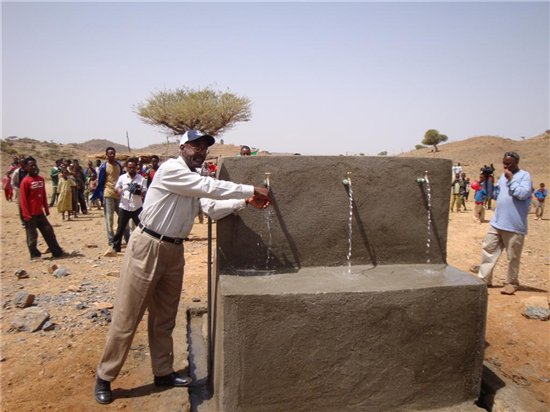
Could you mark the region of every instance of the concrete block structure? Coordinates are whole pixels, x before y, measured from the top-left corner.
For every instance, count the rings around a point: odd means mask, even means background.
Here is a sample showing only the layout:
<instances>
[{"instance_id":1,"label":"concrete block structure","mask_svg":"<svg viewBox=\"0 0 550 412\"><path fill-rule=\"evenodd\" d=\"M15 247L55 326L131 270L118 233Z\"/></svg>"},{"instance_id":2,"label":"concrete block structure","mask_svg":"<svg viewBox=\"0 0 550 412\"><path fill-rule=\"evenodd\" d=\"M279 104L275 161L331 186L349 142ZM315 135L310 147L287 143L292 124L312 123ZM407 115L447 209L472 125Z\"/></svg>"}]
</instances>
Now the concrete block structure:
<instances>
[{"instance_id":1,"label":"concrete block structure","mask_svg":"<svg viewBox=\"0 0 550 412\"><path fill-rule=\"evenodd\" d=\"M213 277L214 297L211 330L211 375L217 412L326 411L418 411L449 407L475 401L479 395L484 344L487 296L486 286L473 276L446 265L446 247L451 161L439 159L360 157L283 156L222 159L219 169L219 179L262 185L268 172L274 205L266 211L246 210L217 222L216 266ZM347 262L349 209L348 187L341 183L349 171L351 175L353 198L351 271ZM417 184L416 179L424 176L427 169L430 182L431 228L428 243L427 218L428 192L426 186Z\"/></svg>"}]
</instances>

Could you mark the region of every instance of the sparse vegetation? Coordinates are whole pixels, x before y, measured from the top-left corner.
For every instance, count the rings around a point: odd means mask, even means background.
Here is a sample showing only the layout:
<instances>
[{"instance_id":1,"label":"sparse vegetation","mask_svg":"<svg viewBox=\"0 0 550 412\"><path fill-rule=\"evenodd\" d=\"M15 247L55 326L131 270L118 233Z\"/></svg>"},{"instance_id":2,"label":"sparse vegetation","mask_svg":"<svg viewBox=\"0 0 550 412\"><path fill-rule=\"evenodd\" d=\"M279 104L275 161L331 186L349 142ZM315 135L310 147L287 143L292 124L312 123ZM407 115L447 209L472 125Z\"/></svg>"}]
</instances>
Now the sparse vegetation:
<instances>
[{"instance_id":1,"label":"sparse vegetation","mask_svg":"<svg viewBox=\"0 0 550 412\"><path fill-rule=\"evenodd\" d=\"M13 147L13 143L8 141L2 140L0 142L0 147L1 151L7 154L12 155L17 154L17 150L14 148Z\"/></svg>"},{"instance_id":2,"label":"sparse vegetation","mask_svg":"<svg viewBox=\"0 0 550 412\"><path fill-rule=\"evenodd\" d=\"M428 147L420 144L416 144L418 145L415 145L415 149L418 150L425 148L426 148Z\"/></svg>"},{"instance_id":3,"label":"sparse vegetation","mask_svg":"<svg viewBox=\"0 0 550 412\"><path fill-rule=\"evenodd\" d=\"M378 156L387 156L388 154L388 152L387 151L383 151L379 153L378 152Z\"/></svg>"}]
</instances>

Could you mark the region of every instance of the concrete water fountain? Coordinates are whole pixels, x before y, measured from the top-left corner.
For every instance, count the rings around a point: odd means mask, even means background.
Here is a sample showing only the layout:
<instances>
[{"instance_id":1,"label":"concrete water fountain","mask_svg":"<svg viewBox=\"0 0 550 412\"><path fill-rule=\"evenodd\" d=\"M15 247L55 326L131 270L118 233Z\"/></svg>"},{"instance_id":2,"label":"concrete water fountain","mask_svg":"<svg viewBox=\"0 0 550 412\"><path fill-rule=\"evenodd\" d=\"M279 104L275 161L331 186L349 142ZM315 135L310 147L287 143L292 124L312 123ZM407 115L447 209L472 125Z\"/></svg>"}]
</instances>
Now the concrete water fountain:
<instances>
[{"instance_id":1,"label":"concrete water fountain","mask_svg":"<svg viewBox=\"0 0 550 412\"><path fill-rule=\"evenodd\" d=\"M247 411L374 411L428 410L438 408L453 411L472 406L480 391L486 315L487 291L483 282L446 264L450 161L441 159L362 157L294 157L224 158L219 167L219 178L236 182L269 182L273 200L268 231L265 216L252 209L218 221L215 266L212 276L210 380L214 386L210 410L230 412ZM426 181L414 185L415 179L422 174ZM428 213L428 244L426 248L426 217Z\"/></svg>"}]
</instances>

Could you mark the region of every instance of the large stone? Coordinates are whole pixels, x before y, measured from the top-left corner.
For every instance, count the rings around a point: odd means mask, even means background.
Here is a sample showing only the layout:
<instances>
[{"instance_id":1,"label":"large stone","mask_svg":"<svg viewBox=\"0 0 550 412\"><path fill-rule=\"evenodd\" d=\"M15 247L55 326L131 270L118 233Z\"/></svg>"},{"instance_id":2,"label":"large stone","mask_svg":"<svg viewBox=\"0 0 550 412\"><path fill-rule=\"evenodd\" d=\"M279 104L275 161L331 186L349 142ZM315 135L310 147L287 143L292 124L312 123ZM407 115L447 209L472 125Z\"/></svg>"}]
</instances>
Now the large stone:
<instances>
[{"instance_id":1,"label":"large stone","mask_svg":"<svg viewBox=\"0 0 550 412\"><path fill-rule=\"evenodd\" d=\"M522 314L526 317L532 319L545 321L549 319L550 313L548 298L544 296L532 296L527 298L522 301Z\"/></svg>"},{"instance_id":2,"label":"large stone","mask_svg":"<svg viewBox=\"0 0 550 412\"><path fill-rule=\"evenodd\" d=\"M57 269L53 272L54 277L59 278L67 276L69 273L69 269L66 267L61 267Z\"/></svg>"},{"instance_id":3,"label":"large stone","mask_svg":"<svg viewBox=\"0 0 550 412\"><path fill-rule=\"evenodd\" d=\"M21 308L25 308L29 306L34 302L35 297L36 296L27 292L19 292L15 295L14 300L14 302L15 306Z\"/></svg>"},{"instance_id":4,"label":"large stone","mask_svg":"<svg viewBox=\"0 0 550 412\"><path fill-rule=\"evenodd\" d=\"M41 329L44 323L48 320L50 316L46 311L41 308L37 307L30 307L23 310L13 317L11 321L11 326L18 330L23 331L34 332Z\"/></svg>"},{"instance_id":5,"label":"large stone","mask_svg":"<svg viewBox=\"0 0 550 412\"><path fill-rule=\"evenodd\" d=\"M26 271L26 270L21 269L15 272L15 276L19 279L25 279L30 277Z\"/></svg>"}]
</instances>

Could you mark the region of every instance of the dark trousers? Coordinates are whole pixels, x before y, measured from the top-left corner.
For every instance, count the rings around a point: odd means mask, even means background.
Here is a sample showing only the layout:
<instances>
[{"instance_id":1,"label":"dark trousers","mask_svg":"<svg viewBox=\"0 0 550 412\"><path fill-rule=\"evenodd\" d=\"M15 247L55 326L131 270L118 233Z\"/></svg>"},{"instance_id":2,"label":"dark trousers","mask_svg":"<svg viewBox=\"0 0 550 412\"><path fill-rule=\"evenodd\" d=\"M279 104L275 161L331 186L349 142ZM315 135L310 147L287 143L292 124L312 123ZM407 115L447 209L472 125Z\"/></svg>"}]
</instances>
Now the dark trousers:
<instances>
[{"instance_id":1,"label":"dark trousers","mask_svg":"<svg viewBox=\"0 0 550 412\"><path fill-rule=\"evenodd\" d=\"M119 207L118 224L116 233L113 240L113 249L119 253L121 250L122 237L127 226L131 218L137 227L140 222L139 218L142 208L140 208L135 211L131 212Z\"/></svg>"},{"instance_id":2,"label":"dark trousers","mask_svg":"<svg viewBox=\"0 0 550 412\"><path fill-rule=\"evenodd\" d=\"M62 255L63 252L57 241L53 228L44 214L39 215L35 215L29 220L25 220L25 226L26 230L27 242L31 258L40 257L41 253L37 248L38 233L37 229L40 231L50 250L53 256L57 257Z\"/></svg>"},{"instance_id":3,"label":"dark trousers","mask_svg":"<svg viewBox=\"0 0 550 412\"><path fill-rule=\"evenodd\" d=\"M49 206L52 207L54 206L56 199L58 199L59 194L57 192L58 185L53 185L53 190L50 203Z\"/></svg>"},{"instance_id":4,"label":"dark trousers","mask_svg":"<svg viewBox=\"0 0 550 412\"><path fill-rule=\"evenodd\" d=\"M79 188L78 193L78 202L80 205L80 210L81 210L83 214L87 214L86 196L85 196L83 188L81 191Z\"/></svg>"}]
</instances>

